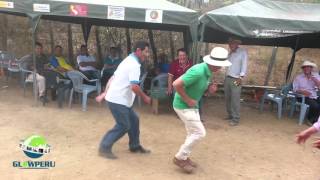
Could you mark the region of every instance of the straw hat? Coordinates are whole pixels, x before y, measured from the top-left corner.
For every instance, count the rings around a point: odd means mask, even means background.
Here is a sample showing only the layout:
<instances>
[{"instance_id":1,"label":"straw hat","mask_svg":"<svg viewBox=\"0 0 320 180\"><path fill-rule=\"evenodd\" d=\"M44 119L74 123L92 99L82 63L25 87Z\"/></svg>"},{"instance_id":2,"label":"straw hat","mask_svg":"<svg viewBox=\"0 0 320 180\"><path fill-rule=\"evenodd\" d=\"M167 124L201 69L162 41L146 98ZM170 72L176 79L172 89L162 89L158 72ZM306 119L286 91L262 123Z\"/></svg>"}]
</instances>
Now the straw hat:
<instances>
[{"instance_id":1,"label":"straw hat","mask_svg":"<svg viewBox=\"0 0 320 180\"><path fill-rule=\"evenodd\" d=\"M318 67L317 66L316 64L308 60L305 60L301 66L301 68L302 68L306 66L310 66L314 68Z\"/></svg>"},{"instance_id":2,"label":"straw hat","mask_svg":"<svg viewBox=\"0 0 320 180\"><path fill-rule=\"evenodd\" d=\"M223 67L224 66L230 66L231 64L231 63L228 59L228 50L224 49L226 48L218 47L216 47L212 49L210 54L205 56L204 55L203 61L208 64L210 65Z\"/></svg>"}]
</instances>

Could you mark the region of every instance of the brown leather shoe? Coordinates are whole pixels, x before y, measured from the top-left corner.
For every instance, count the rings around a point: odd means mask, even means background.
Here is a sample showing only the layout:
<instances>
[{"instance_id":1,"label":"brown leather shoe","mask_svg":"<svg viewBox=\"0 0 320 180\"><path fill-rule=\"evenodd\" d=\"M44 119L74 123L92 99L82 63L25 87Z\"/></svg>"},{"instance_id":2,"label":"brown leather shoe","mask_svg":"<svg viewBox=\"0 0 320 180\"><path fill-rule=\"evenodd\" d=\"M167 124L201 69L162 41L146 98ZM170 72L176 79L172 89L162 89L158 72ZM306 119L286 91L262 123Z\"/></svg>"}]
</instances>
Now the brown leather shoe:
<instances>
[{"instance_id":1,"label":"brown leather shoe","mask_svg":"<svg viewBox=\"0 0 320 180\"><path fill-rule=\"evenodd\" d=\"M198 166L197 163L196 163L189 158L187 158L188 163L193 167L196 168Z\"/></svg>"},{"instance_id":2,"label":"brown leather shoe","mask_svg":"<svg viewBox=\"0 0 320 180\"><path fill-rule=\"evenodd\" d=\"M173 162L174 164L181 168L184 172L188 173L192 173L194 169L193 165L192 167L188 160L180 160L175 157L174 156Z\"/></svg>"}]
</instances>

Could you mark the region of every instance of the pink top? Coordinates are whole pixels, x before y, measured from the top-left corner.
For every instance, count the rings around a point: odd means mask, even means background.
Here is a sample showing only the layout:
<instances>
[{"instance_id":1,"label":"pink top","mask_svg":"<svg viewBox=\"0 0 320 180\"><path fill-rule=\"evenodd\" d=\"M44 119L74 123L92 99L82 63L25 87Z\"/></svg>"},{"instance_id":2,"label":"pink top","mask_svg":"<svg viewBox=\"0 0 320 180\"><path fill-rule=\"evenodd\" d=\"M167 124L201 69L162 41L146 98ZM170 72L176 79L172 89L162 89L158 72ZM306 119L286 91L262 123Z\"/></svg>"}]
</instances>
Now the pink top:
<instances>
[{"instance_id":1,"label":"pink top","mask_svg":"<svg viewBox=\"0 0 320 180\"><path fill-rule=\"evenodd\" d=\"M313 124L313 126L316 130L317 128L318 133L320 130L320 117L319 117L317 122Z\"/></svg>"}]
</instances>

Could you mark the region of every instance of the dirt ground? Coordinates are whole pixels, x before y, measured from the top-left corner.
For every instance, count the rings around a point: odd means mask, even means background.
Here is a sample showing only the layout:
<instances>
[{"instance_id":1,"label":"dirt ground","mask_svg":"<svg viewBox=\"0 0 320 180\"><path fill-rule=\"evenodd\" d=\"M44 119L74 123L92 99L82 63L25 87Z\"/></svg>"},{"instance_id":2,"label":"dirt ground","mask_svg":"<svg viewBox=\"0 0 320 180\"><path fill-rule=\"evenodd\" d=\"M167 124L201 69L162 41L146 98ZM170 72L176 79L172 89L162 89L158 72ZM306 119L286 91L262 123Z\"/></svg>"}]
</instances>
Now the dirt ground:
<instances>
[{"instance_id":1,"label":"dirt ground","mask_svg":"<svg viewBox=\"0 0 320 180\"><path fill-rule=\"evenodd\" d=\"M25 98L22 89L15 82L7 88L1 88L6 85L5 81L0 79L0 168L0 180L23 180L27 179L38 180L80 179L89 180L99 179L118 180L189 180L279 180L316 180L320 178L319 168L320 164L320 151L311 147L312 139L302 146L295 143L295 134L308 127L306 125L298 126L297 117L290 119L285 115L281 120L276 119L276 113L267 111L260 113L254 104L243 102L241 111L242 115L240 125L236 127L229 127L227 123L223 118L225 114L223 98L206 98L204 116L206 122L207 136L201 143L197 145L192 154L192 159L201 166L192 174L184 174L172 163L172 159L185 137L185 132L183 124L176 116L168 104L162 104L159 115L152 115L150 107L145 105L135 110L140 114L141 132L141 141L144 146L153 150L150 155L131 154L128 150L128 139L126 135L114 147L114 153L120 158L116 160L110 160L100 157L97 153L100 140L107 130L111 128L114 124L113 118L107 108L94 102L92 97L88 102L88 112L82 112L79 104L74 104L71 110L66 106L62 109L57 109L57 103L50 101L48 105L35 107L30 88ZM12 162L30 160L19 148L19 141L33 134L44 136L52 148L50 153L43 156L39 160L55 161L55 167L50 169L19 169L13 167Z\"/></svg>"}]
</instances>

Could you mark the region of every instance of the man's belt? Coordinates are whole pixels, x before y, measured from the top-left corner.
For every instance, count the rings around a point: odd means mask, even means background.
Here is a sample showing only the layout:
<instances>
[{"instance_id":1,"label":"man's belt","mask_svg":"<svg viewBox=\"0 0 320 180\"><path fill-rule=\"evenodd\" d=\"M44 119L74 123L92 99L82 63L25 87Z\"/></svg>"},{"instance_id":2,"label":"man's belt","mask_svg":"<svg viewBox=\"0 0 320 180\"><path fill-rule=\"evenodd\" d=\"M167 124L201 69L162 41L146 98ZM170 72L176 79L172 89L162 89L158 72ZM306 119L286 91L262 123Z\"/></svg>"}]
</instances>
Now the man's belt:
<instances>
[{"instance_id":1,"label":"man's belt","mask_svg":"<svg viewBox=\"0 0 320 180\"><path fill-rule=\"evenodd\" d=\"M238 79L238 77L235 77L227 75L228 78Z\"/></svg>"}]
</instances>

